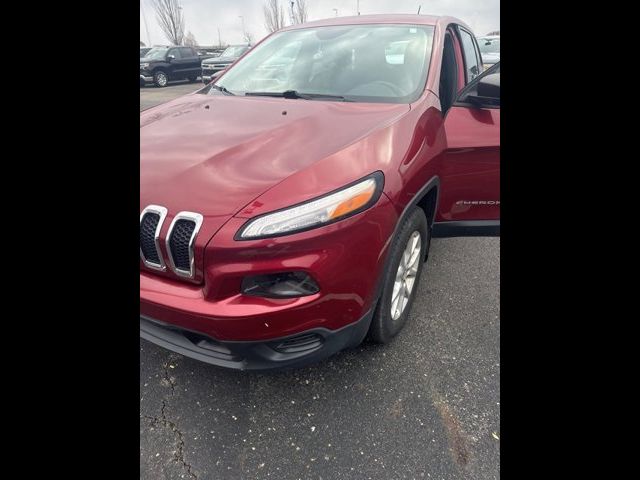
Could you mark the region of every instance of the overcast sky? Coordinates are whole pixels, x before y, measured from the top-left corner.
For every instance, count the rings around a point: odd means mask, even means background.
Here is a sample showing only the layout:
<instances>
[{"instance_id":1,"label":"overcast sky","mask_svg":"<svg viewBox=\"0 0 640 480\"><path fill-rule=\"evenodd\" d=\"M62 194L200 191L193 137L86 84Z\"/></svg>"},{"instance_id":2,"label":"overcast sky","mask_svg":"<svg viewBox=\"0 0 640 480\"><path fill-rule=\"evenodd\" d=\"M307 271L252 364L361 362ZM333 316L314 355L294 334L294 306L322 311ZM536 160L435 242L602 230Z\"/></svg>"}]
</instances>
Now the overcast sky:
<instances>
[{"instance_id":1,"label":"overcast sky","mask_svg":"<svg viewBox=\"0 0 640 480\"><path fill-rule=\"evenodd\" d=\"M268 34L264 26L263 9L264 0L180 0L184 14L186 31L191 31L200 45L218 45L218 27L222 41L230 44L243 42L242 19L238 17L243 15L246 30L251 33L256 41ZM450 15L459 18L467 23L478 36L500 28L500 0L360 0L360 14L389 13L417 13L418 7L422 5L421 14ZM307 0L310 21L335 16L334 8L338 10L338 16L350 16L356 14L357 0ZM147 44L168 44L167 40L158 26L151 0L140 0L140 39ZM144 11L148 28L148 36L143 16ZM288 5L289 1L282 2Z\"/></svg>"}]
</instances>

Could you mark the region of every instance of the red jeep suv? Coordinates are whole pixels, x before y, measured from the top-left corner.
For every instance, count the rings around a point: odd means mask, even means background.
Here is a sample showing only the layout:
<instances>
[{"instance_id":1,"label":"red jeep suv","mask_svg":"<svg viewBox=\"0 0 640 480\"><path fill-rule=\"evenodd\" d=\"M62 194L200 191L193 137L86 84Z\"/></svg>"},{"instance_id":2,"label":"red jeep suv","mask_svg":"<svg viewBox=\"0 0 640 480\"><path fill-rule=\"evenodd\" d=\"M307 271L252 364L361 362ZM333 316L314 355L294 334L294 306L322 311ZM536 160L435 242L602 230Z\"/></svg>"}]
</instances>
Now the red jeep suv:
<instances>
[{"instance_id":1,"label":"red jeep suv","mask_svg":"<svg viewBox=\"0 0 640 480\"><path fill-rule=\"evenodd\" d=\"M303 365L360 343L368 334L375 342L389 342L406 324L433 236L500 235L499 155L500 105L500 64L484 71L478 46L470 29L456 18L418 15L379 15L338 18L289 27L267 37L213 82L197 92L140 113L140 335L147 340L184 355L216 365L240 369L264 369Z\"/></svg>"}]
</instances>

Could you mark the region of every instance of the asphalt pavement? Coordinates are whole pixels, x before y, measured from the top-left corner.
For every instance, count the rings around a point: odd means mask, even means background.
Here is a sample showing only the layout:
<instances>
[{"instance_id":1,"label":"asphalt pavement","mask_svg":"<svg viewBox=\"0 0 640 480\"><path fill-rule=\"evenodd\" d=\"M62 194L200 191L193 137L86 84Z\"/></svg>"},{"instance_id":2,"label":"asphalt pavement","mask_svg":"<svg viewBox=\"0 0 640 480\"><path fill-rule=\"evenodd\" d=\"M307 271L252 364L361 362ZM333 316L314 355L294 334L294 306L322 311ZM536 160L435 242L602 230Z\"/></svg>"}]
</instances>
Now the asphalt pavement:
<instances>
[{"instance_id":1,"label":"asphalt pavement","mask_svg":"<svg viewBox=\"0 0 640 480\"><path fill-rule=\"evenodd\" d=\"M434 239L409 322L399 336L389 345L381 346L368 343L306 368L286 372L260 373L230 371L191 360L140 340L140 479L148 479L346 479L498 479L500 463L500 330L499 326L500 240L496 238ZM141 108L196 90L193 83L164 88L141 88Z\"/></svg>"},{"instance_id":2,"label":"asphalt pavement","mask_svg":"<svg viewBox=\"0 0 640 480\"><path fill-rule=\"evenodd\" d=\"M204 86L200 80L196 82L180 81L171 82L168 87L159 88L151 84L140 88L140 111L145 110L156 105L167 102L179 96L194 92Z\"/></svg>"}]
</instances>

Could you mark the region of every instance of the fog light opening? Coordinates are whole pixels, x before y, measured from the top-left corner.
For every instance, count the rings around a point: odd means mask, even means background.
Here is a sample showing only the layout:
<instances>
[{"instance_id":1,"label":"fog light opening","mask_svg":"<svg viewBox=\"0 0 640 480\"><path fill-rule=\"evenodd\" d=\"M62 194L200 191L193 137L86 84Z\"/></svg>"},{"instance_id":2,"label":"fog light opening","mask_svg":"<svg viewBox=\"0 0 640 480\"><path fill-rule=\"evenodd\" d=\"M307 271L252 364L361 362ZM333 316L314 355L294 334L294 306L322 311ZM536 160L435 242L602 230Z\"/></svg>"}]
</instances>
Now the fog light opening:
<instances>
[{"instance_id":1,"label":"fog light opening","mask_svg":"<svg viewBox=\"0 0 640 480\"><path fill-rule=\"evenodd\" d=\"M242 282L241 290L244 295L273 298L292 298L312 295L319 292L319 287L313 278L304 272L281 272L276 274L258 275L244 278Z\"/></svg>"}]
</instances>

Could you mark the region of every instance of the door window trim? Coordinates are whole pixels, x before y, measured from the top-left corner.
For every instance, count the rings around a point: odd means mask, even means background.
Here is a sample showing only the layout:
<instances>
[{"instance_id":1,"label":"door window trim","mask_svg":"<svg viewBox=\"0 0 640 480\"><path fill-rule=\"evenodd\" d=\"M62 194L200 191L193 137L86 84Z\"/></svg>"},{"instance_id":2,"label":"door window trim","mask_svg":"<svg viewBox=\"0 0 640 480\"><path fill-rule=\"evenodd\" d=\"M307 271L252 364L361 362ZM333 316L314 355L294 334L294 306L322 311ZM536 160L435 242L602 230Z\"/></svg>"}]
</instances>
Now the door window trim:
<instances>
[{"instance_id":1,"label":"door window trim","mask_svg":"<svg viewBox=\"0 0 640 480\"><path fill-rule=\"evenodd\" d=\"M466 85L468 85L474 81L480 76L482 75L482 71L483 65L481 57L479 53L479 49L476 38L469 30L464 27L460 25L456 24L456 31L460 46L460 50L463 58L464 68L464 77ZM467 66L467 57L463 47L461 32L463 32L469 35L471 39L474 51L479 72L478 76L474 79L467 81L467 74L469 70Z\"/></svg>"},{"instance_id":2,"label":"door window trim","mask_svg":"<svg viewBox=\"0 0 640 480\"><path fill-rule=\"evenodd\" d=\"M454 48L458 70L457 75L456 96L466 85L466 75L463 50L462 49L462 45L456 27L458 26L455 24L451 24L447 30L451 32Z\"/></svg>"}]
</instances>

